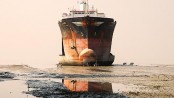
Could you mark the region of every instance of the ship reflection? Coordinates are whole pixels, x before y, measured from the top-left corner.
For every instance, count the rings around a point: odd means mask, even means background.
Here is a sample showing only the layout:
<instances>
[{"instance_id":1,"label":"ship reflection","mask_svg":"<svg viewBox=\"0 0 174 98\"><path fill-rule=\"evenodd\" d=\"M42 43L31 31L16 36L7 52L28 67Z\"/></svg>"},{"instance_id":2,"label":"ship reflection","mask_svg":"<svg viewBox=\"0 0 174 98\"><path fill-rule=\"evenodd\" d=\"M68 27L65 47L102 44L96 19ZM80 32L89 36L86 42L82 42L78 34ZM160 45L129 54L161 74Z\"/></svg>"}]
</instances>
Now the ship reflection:
<instances>
[{"instance_id":1,"label":"ship reflection","mask_svg":"<svg viewBox=\"0 0 174 98\"><path fill-rule=\"evenodd\" d=\"M73 80L63 79L62 82L70 91L75 92L106 92L113 93L112 86L112 84L107 82L91 82L87 81Z\"/></svg>"}]
</instances>

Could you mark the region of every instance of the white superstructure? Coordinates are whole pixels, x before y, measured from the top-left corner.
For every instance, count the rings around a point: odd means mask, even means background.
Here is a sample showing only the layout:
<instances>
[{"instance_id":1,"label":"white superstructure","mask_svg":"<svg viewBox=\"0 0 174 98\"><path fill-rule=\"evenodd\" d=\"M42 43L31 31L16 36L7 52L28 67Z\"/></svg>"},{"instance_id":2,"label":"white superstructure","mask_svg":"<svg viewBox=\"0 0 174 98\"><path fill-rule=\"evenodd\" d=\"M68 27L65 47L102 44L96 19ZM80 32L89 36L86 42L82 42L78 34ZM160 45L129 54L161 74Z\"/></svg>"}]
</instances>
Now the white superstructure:
<instances>
[{"instance_id":1,"label":"white superstructure","mask_svg":"<svg viewBox=\"0 0 174 98\"><path fill-rule=\"evenodd\" d=\"M105 14L103 13L98 13L98 11L93 9L95 8L93 6L90 10L89 7L88 2L86 0L84 1L83 1L79 4L80 8L81 9L76 10L78 9L72 9L69 14L65 13L63 13L62 17L65 18L82 17L88 16L91 17L105 17Z\"/></svg>"}]
</instances>

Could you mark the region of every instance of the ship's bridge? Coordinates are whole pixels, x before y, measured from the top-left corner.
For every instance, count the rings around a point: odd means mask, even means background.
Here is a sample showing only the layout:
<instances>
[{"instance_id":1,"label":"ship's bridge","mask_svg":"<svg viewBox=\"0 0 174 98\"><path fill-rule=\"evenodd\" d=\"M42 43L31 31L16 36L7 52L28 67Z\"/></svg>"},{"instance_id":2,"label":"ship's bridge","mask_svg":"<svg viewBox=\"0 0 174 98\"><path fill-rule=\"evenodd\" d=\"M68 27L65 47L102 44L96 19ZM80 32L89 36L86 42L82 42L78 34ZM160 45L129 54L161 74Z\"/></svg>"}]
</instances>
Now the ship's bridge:
<instances>
[{"instance_id":1,"label":"ship's bridge","mask_svg":"<svg viewBox=\"0 0 174 98\"><path fill-rule=\"evenodd\" d=\"M79 9L72 9L69 14L65 13L63 13L62 17L65 18L81 17L89 16L90 17L105 17L105 14L103 13L98 13L97 8L96 11L92 5L92 7L90 10L89 7L88 2L84 1L83 1L81 2L79 7L81 8Z\"/></svg>"}]
</instances>

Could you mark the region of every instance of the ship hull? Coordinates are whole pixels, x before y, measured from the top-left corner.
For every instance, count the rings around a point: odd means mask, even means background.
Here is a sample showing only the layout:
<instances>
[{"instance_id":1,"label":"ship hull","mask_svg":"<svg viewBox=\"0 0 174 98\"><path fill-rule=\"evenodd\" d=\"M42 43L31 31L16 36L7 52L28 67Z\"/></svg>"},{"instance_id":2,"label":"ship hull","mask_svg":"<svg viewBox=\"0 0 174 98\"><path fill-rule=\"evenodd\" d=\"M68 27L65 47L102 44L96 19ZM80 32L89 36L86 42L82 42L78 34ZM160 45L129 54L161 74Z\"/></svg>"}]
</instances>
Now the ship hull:
<instances>
[{"instance_id":1,"label":"ship hull","mask_svg":"<svg viewBox=\"0 0 174 98\"><path fill-rule=\"evenodd\" d=\"M59 22L59 26L61 31L62 37L62 55L59 56L59 63L63 65L96 65L96 64L100 66L101 65L111 65L114 61L115 56L110 53L111 49L112 41L113 34L116 23L117 22L110 18L89 17L88 17L78 17L74 18L69 18L63 19Z\"/></svg>"}]
</instances>

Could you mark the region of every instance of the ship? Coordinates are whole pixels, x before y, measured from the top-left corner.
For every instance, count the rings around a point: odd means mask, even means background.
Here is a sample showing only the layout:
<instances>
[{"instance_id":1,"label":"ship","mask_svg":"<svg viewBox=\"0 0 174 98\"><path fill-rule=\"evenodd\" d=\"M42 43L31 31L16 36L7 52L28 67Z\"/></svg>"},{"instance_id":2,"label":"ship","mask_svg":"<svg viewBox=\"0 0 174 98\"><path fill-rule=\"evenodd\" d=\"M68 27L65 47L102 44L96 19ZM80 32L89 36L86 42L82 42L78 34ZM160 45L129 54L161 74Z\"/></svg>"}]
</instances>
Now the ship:
<instances>
[{"instance_id":1,"label":"ship","mask_svg":"<svg viewBox=\"0 0 174 98\"><path fill-rule=\"evenodd\" d=\"M97 9L94 9L94 5L90 8L87 0L84 0L79 3L79 9L71 9L69 13L64 13L62 14L62 18L58 23L61 32L62 38L62 53L59 57L59 64L62 65L69 65L76 66L81 65L86 66L84 65L91 66L107 66L111 65L114 61L115 57L111 52L110 54L112 43L113 33L116 25L116 21L112 18L107 18L104 13L99 13Z\"/></svg>"}]
</instances>

